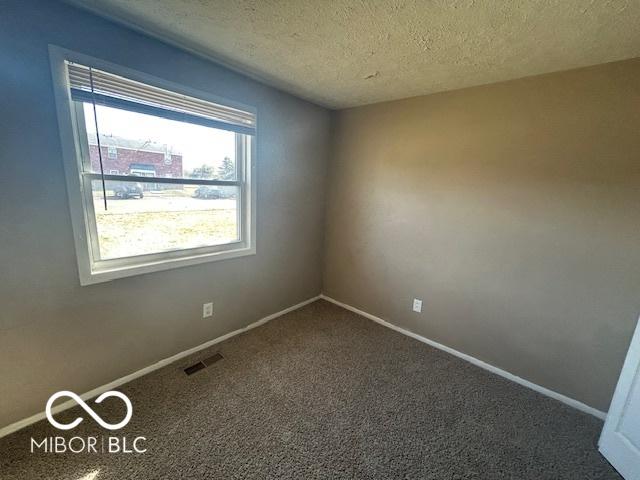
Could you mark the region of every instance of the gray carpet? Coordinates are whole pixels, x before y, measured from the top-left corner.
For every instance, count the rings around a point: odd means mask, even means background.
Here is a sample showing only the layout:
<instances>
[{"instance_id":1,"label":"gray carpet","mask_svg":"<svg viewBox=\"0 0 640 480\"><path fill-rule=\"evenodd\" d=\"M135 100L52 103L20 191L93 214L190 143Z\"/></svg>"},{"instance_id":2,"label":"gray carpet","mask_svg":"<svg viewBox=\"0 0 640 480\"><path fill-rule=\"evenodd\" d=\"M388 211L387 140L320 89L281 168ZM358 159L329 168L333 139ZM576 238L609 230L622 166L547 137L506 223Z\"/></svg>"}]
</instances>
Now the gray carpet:
<instances>
[{"instance_id":1,"label":"gray carpet","mask_svg":"<svg viewBox=\"0 0 640 480\"><path fill-rule=\"evenodd\" d=\"M603 422L326 302L319 301L201 353L139 379L120 389L130 397L134 407L133 419L118 435L148 437L146 454L29 454L29 439L61 434L44 421L0 440L0 479L13 479L155 479L393 479L620 479L594 447ZM219 350L226 358L188 377L180 368ZM120 400L112 399L94 410L115 422L123 418ZM74 436L104 435L92 419L88 417L73 432ZM68 421L83 413L78 407L58 415L58 419Z\"/></svg>"}]
</instances>

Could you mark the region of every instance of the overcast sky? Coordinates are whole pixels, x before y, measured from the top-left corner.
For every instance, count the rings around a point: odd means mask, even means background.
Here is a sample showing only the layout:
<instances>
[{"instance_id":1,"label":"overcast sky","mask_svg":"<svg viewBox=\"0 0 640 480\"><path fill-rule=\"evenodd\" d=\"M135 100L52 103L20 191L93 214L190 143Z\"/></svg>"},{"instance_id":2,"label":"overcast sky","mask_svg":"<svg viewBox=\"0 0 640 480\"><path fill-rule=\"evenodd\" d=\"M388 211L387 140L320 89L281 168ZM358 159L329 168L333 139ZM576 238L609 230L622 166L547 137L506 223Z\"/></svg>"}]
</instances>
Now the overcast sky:
<instances>
[{"instance_id":1,"label":"overcast sky","mask_svg":"<svg viewBox=\"0 0 640 480\"><path fill-rule=\"evenodd\" d=\"M97 105L97 112L100 135L112 135L134 140L149 140L161 144L167 144L172 151L183 154L183 170L191 170L204 164L212 165L216 167L221 164L224 157L228 157L235 161L235 134L232 132L205 127L112 108ZM92 105L85 102L84 107L87 132L94 135L96 131Z\"/></svg>"}]
</instances>

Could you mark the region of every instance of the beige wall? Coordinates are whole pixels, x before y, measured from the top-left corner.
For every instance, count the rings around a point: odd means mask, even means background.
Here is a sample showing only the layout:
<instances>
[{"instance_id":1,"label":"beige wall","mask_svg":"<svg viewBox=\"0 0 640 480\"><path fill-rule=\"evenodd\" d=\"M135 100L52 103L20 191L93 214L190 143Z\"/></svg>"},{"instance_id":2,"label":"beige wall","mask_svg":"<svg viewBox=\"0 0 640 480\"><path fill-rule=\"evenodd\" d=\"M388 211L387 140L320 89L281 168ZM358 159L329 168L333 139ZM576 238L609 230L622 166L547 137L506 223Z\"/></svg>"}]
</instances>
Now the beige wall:
<instances>
[{"instance_id":1,"label":"beige wall","mask_svg":"<svg viewBox=\"0 0 640 480\"><path fill-rule=\"evenodd\" d=\"M640 310L640 59L346 110L335 114L335 147L329 179L324 288L325 294L595 407L606 411ZM411 313L411 300L415 297L425 300L422 314Z\"/></svg>"},{"instance_id":2,"label":"beige wall","mask_svg":"<svg viewBox=\"0 0 640 480\"><path fill-rule=\"evenodd\" d=\"M44 409L46 399L61 388L83 393L174 354L241 327L320 293L324 207L325 174L329 139L330 115L327 111L151 39L54 1L27 1L3 3L0 38L0 428ZM66 192L47 47L48 42L254 106L259 110L257 255L128 278L86 287L79 285ZM215 305L214 319L201 319L202 303L212 301Z\"/></svg>"}]
</instances>

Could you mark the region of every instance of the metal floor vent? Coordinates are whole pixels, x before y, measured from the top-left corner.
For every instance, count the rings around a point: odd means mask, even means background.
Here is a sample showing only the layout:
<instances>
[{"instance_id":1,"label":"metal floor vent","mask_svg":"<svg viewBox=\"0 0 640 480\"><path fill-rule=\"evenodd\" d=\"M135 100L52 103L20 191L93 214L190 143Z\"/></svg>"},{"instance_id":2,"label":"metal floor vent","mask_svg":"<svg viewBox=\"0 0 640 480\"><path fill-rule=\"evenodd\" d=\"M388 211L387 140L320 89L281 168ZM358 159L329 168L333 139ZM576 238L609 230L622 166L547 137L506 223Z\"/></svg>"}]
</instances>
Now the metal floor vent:
<instances>
[{"instance_id":1,"label":"metal floor vent","mask_svg":"<svg viewBox=\"0 0 640 480\"><path fill-rule=\"evenodd\" d=\"M184 371L187 375L191 375L215 363L224 358L220 353L215 353L215 354L200 361L192 365L185 368Z\"/></svg>"}]
</instances>

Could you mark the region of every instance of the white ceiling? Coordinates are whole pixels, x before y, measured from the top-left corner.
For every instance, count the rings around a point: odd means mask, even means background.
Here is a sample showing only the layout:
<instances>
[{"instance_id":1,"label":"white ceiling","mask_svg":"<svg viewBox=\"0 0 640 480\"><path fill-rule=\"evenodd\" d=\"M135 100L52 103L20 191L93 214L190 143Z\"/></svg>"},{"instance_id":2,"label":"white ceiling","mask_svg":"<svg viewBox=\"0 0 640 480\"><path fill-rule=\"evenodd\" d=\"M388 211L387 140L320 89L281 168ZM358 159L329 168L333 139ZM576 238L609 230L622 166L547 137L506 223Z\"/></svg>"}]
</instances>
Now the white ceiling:
<instances>
[{"instance_id":1,"label":"white ceiling","mask_svg":"<svg viewBox=\"0 0 640 480\"><path fill-rule=\"evenodd\" d=\"M325 106L340 108L438 92L640 56L640 0L232 0L67 0L72 3L243 71L272 85Z\"/></svg>"}]
</instances>

